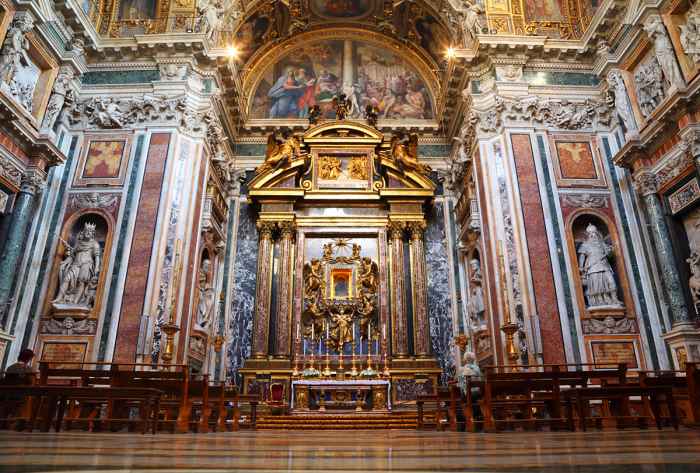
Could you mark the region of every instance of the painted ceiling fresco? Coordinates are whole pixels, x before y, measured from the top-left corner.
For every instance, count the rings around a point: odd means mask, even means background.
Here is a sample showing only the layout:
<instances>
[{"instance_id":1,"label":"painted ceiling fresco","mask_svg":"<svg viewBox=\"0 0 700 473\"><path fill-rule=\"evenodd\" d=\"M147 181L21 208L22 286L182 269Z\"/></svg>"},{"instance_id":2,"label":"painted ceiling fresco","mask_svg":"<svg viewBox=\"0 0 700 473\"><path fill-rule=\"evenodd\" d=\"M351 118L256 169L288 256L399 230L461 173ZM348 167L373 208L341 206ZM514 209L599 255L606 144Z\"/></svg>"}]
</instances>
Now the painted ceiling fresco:
<instances>
[{"instance_id":1,"label":"painted ceiling fresco","mask_svg":"<svg viewBox=\"0 0 700 473\"><path fill-rule=\"evenodd\" d=\"M494 34L538 35L561 39L579 39L590 24L595 12L600 4L601 0L485 0L489 31Z\"/></svg>"},{"instance_id":2,"label":"painted ceiling fresco","mask_svg":"<svg viewBox=\"0 0 700 473\"><path fill-rule=\"evenodd\" d=\"M434 119L432 103L428 88L416 70L402 58L385 49L369 43L356 40L329 39L315 42L293 50L284 55L264 72L253 96L249 116L255 119L277 119L306 118L311 107L319 104L324 118L335 118L331 99L340 93L346 93L352 104L351 117L360 117L367 104L376 106L382 119Z\"/></svg>"}]
</instances>

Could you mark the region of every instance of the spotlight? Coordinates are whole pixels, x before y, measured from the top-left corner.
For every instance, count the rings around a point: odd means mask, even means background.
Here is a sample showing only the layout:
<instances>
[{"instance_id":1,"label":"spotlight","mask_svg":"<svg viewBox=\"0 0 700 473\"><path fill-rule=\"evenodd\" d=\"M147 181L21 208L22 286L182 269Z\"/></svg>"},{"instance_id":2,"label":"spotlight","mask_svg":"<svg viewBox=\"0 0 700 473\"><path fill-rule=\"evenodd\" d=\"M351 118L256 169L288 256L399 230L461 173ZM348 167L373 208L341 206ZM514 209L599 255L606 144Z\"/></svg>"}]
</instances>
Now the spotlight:
<instances>
[{"instance_id":1,"label":"spotlight","mask_svg":"<svg viewBox=\"0 0 700 473\"><path fill-rule=\"evenodd\" d=\"M234 45L232 45L227 48L227 56L234 59L238 57L239 53L239 52L238 48Z\"/></svg>"},{"instance_id":2,"label":"spotlight","mask_svg":"<svg viewBox=\"0 0 700 473\"><path fill-rule=\"evenodd\" d=\"M455 50L453 47L449 47L446 52L446 57L449 59L451 59L455 57Z\"/></svg>"}]
</instances>

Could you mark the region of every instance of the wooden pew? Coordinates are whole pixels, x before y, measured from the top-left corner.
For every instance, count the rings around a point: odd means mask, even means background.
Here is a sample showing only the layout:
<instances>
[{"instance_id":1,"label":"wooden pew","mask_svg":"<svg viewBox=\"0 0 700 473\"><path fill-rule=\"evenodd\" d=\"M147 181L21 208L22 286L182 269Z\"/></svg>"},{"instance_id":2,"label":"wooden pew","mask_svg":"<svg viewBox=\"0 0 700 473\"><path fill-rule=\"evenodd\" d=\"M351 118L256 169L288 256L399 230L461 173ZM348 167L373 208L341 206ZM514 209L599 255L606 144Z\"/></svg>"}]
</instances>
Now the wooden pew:
<instances>
[{"instance_id":1,"label":"wooden pew","mask_svg":"<svg viewBox=\"0 0 700 473\"><path fill-rule=\"evenodd\" d=\"M435 415L435 427L439 430L443 430L444 426L442 422L444 418L450 426L451 430L457 431L456 418L456 394L450 387L446 388L442 387L437 389L436 394L424 395L418 395L416 399L417 417L417 429L422 430L426 425L425 421L426 407Z\"/></svg>"},{"instance_id":2,"label":"wooden pew","mask_svg":"<svg viewBox=\"0 0 700 473\"><path fill-rule=\"evenodd\" d=\"M695 426L700 425L700 369L698 363L686 363L686 369L683 371L678 370L660 371L645 371L639 373L639 384L646 387L665 386L672 388L674 398L678 411L684 415L680 416L688 426ZM650 412L649 400L645 400L645 409Z\"/></svg>"}]
</instances>

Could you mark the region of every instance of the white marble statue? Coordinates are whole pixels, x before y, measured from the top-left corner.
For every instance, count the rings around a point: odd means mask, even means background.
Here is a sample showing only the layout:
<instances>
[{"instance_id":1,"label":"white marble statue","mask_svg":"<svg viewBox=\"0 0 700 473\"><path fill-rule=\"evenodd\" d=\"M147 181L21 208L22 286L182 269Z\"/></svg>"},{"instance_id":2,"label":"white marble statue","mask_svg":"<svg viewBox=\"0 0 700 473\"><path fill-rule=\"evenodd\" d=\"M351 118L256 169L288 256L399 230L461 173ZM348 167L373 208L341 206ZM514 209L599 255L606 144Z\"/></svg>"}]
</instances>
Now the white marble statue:
<instances>
[{"instance_id":1,"label":"white marble statue","mask_svg":"<svg viewBox=\"0 0 700 473\"><path fill-rule=\"evenodd\" d=\"M242 8L239 0L198 0L197 5L197 9L204 22L202 32L211 40L216 32L222 29L223 25L228 18L237 19L242 15Z\"/></svg>"},{"instance_id":2,"label":"white marble statue","mask_svg":"<svg viewBox=\"0 0 700 473\"><path fill-rule=\"evenodd\" d=\"M14 79L19 69L29 66L32 62L28 54L30 46L29 40L26 38L26 34L33 29L33 20L27 15L22 15L17 18L8 32L0 52L0 80L9 85Z\"/></svg>"},{"instance_id":3,"label":"white marble statue","mask_svg":"<svg viewBox=\"0 0 700 473\"><path fill-rule=\"evenodd\" d=\"M689 286L694 305L697 306L700 304L700 254L698 251L691 248L691 256L685 261L689 264L691 275L689 279Z\"/></svg>"},{"instance_id":4,"label":"white marble statue","mask_svg":"<svg viewBox=\"0 0 700 473\"><path fill-rule=\"evenodd\" d=\"M196 323L199 328L206 329L210 324L213 316L215 305L215 292L209 281L209 274L211 267L211 261L207 258L203 258L199 271L199 297L197 309L197 316Z\"/></svg>"},{"instance_id":5,"label":"white marble statue","mask_svg":"<svg viewBox=\"0 0 700 473\"><path fill-rule=\"evenodd\" d=\"M589 224L586 229L586 238L578 249L579 261L578 261L588 309L592 309L608 307L623 307L617 296L617 284L614 273L608 259L613 253L613 248L603 238L597 227L593 224Z\"/></svg>"},{"instance_id":6,"label":"white marble statue","mask_svg":"<svg viewBox=\"0 0 700 473\"><path fill-rule=\"evenodd\" d=\"M485 12L482 6L478 3L473 3L466 1L464 3L467 10L463 14L461 23L464 46L469 48L478 34L482 34L486 29L485 16Z\"/></svg>"},{"instance_id":7,"label":"white marble statue","mask_svg":"<svg viewBox=\"0 0 700 473\"><path fill-rule=\"evenodd\" d=\"M52 94L50 98L42 124L43 128L49 129L53 128L64 106L67 96L71 89L70 84L74 76L72 70L68 68L61 68L61 69L54 83Z\"/></svg>"},{"instance_id":8,"label":"white marble statue","mask_svg":"<svg viewBox=\"0 0 700 473\"><path fill-rule=\"evenodd\" d=\"M665 27L659 15L651 15L644 24L644 30L653 42L654 46L654 53L663 71L664 75L670 84L678 88L683 88L685 83L675 56L673 47Z\"/></svg>"},{"instance_id":9,"label":"white marble statue","mask_svg":"<svg viewBox=\"0 0 700 473\"><path fill-rule=\"evenodd\" d=\"M634 76L638 100L641 111L645 118L649 116L658 107L665 97L663 75L661 68L655 56L651 61L640 66Z\"/></svg>"},{"instance_id":10,"label":"white marble statue","mask_svg":"<svg viewBox=\"0 0 700 473\"><path fill-rule=\"evenodd\" d=\"M621 72L616 70L612 70L608 73L607 80L610 88L614 95L614 104L615 110L625 129L626 134L629 135L635 133L637 129L637 125L623 78Z\"/></svg>"},{"instance_id":11,"label":"white marble statue","mask_svg":"<svg viewBox=\"0 0 700 473\"><path fill-rule=\"evenodd\" d=\"M76 245L72 247L67 242L63 242L66 248L65 256L60 266L59 275L59 286L58 293L53 302L54 307L65 306L78 306L90 309L94 304L94 289L96 289L101 267L102 250L95 238L95 224L85 223L83 229L78 233Z\"/></svg>"},{"instance_id":12,"label":"white marble statue","mask_svg":"<svg viewBox=\"0 0 700 473\"><path fill-rule=\"evenodd\" d=\"M480 261L477 259L472 259L469 264L470 268L470 277L469 275L471 290L467 307L469 315L474 325L479 325L483 319L483 315L485 310L482 282L482 274Z\"/></svg>"},{"instance_id":13,"label":"white marble statue","mask_svg":"<svg viewBox=\"0 0 700 473\"><path fill-rule=\"evenodd\" d=\"M685 53L690 57L692 61L696 63L700 62L700 2L696 1L686 15L686 24L678 26L681 31L680 38L681 44Z\"/></svg>"}]
</instances>

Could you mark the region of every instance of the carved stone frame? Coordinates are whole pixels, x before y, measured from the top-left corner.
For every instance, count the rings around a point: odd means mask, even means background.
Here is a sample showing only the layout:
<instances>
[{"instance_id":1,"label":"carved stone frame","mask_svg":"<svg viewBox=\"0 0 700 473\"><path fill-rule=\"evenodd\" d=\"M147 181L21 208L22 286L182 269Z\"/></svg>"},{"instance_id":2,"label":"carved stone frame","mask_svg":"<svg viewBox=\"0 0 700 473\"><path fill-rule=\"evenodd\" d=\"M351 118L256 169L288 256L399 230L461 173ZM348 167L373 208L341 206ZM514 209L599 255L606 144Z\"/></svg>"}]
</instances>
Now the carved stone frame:
<instances>
[{"instance_id":1,"label":"carved stone frame","mask_svg":"<svg viewBox=\"0 0 700 473\"><path fill-rule=\"evenodd\" d=\"M578 187L603 187L607 188L607 183L597 143L594 136L587 134L550 134L549 138L550 152L553 158L553 162L557 186L565 188ZM593 179L579 178L567 178L563 176L557 144L559 142L584 143L588 143L591 153L594 167L597 177Z\"/></svg>"}]
</instances>

